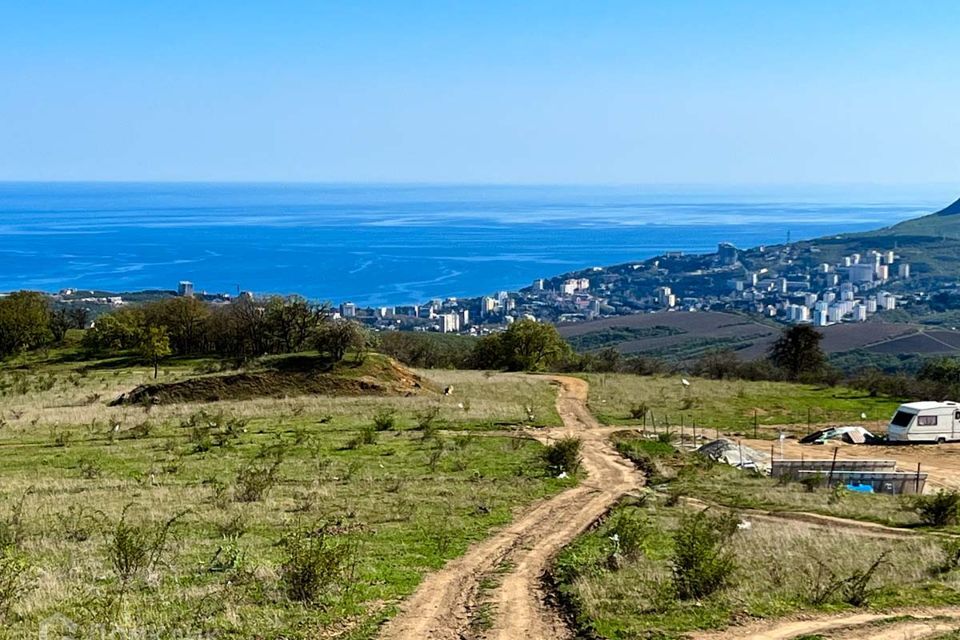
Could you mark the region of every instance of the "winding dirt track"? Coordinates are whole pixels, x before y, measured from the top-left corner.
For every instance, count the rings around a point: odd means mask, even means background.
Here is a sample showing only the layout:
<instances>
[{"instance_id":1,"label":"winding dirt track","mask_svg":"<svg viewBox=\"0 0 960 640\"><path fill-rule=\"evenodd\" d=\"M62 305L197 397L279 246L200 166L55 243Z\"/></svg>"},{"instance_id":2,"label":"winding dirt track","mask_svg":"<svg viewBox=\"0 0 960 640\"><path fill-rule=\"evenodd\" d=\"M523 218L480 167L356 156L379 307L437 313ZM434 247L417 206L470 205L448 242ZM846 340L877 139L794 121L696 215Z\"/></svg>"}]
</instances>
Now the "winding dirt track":
<instances>
[{"instance_id":1,"label":"winding dirt track","mask_svg":"<svg viewBox=\"0 0 960 640\"><path fill-rule=\"evenodd\" d=\"M588 384L580 379L556 376L552 378L559 386L557 409L563 421L564 427L539 432L534 435L543 442L573 434L582 439L583 468L588 474L583 483L526 510L510 525L470 548L467 553L426 578L414 594L405 603L400 614L384 626L379 636L385 640L459 640L466 638L494 640L562 640L573 636L555 609L551 605L542 581L551 559L567 544L599 518L622 496L642 485L642 477L631 464L618 455L586 407ZM497 586L485 591L483 585L498 581ZM477 624L481 617L488 617L489 624Z\"/></svg>"},{"instance_id":2,"label":"winding dirt track","mask_svg":"<svg viewBox=\"0 0 960 640\"><path fill-rule=\"evenodd\" d=\"M949 609L901 610L895 613L854 613L842 615L780 621L764 621L740 627L732 627L722 631L693 635L694 640L792 640L803 636L821 635L832 640L901 640L925 638L943 634L960 629L960 611Z\"/></svg>"}]
</instances>

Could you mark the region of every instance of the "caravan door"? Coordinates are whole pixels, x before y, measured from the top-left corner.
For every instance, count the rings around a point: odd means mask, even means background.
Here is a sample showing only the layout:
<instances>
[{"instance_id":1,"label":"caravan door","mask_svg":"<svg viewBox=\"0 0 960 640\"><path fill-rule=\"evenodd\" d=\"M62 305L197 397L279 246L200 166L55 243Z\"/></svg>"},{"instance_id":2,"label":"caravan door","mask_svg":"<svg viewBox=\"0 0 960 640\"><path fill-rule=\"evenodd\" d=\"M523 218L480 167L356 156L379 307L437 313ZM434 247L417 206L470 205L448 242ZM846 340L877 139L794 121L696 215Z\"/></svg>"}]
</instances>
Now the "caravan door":
<instances>
[{"instance_id":1,"label":"caravan door","mask_svg":"<svg viewBox=\"0 0 960 640\"><path fill-rule=\"evenodd\" d=\"M952 435L951 439L955 441L960 440L960 408L954 412Z\"/></svg>"}]
</instances>

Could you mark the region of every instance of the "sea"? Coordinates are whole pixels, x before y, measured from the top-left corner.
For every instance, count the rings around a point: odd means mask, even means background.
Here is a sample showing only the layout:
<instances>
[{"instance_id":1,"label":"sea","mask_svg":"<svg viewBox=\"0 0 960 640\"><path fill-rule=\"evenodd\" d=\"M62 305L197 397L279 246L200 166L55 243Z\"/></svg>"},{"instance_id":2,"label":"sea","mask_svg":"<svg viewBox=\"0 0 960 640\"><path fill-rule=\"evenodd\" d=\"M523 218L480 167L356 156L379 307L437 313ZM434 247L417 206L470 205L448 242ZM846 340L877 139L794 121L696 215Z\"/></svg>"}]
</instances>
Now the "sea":
<instances>
[{"instance_id":1,"label":"sea","mask_svg":"<svg viewBox=\"0 0 960 640\"><path fill-rule=\"evenodd\" d=\"M193 281L196 290L217 293L299 294L316 301L352 301L363 306L400 305L437 298L474 296L527 287L533 280L590 267L634 262L669 251L711 252L721 241L747 247L878 228L938 210L956 198L947 186L906 187L852 186L809 187L613 186L477 186L441 185L185 183L0 183L0 291L27 289L54 292L67 288L121 292L176 288L179 281Z\"/></svg>"}]
</instances>

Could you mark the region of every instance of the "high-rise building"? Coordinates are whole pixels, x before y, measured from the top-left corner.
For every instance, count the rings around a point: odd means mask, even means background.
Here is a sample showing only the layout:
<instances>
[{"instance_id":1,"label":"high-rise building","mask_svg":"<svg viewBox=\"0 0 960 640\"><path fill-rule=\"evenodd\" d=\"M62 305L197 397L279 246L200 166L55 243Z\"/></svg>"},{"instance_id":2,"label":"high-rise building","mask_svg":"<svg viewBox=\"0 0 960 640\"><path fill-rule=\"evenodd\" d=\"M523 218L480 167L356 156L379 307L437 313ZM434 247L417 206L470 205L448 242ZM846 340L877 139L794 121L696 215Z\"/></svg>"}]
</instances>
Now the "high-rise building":
<instances>
[{"instance_id":1,"label":"high-rise building","mask_svg":"<svg viewBox=\"0 0 960 640\"><path fill-rule=\"evenodd\" d=\"M192 282L188 281L180 281L178 287L178 296L183 297L192 297L194 294L194 286Z\"/></svg>"},{"instance_id":2,"label":"high-rise building","mask_svg":"<svg viewBox=\"0 0 960 640\"><path fill-rule=\"evenodd\" d=\"M455 333L460 331L460 318L458 314L454 313L446 313L439 316L441 333Z\"/></svg>"}]
</instances>

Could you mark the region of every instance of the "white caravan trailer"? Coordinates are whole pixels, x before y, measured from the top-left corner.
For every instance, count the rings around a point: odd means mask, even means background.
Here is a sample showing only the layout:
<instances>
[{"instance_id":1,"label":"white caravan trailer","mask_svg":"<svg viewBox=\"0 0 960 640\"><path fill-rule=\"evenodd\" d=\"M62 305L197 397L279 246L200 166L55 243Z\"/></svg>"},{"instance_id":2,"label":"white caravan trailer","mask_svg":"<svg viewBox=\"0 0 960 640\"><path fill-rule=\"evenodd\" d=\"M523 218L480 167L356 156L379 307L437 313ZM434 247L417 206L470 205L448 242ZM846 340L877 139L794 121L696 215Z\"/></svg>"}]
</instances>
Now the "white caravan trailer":
<instances>
[{"instance_id":1,"label":"white caravan trailer","mask_svg":"<svg viewBox=\"0 0 960 640\"><path fill-rule=\"evenodd\" d=\"M892 442L943 442L960 440L960 404L950 401L939 402L926 401L903 404L899 407L888 426L888 440Z\"/></svg>"}]
</instances>

